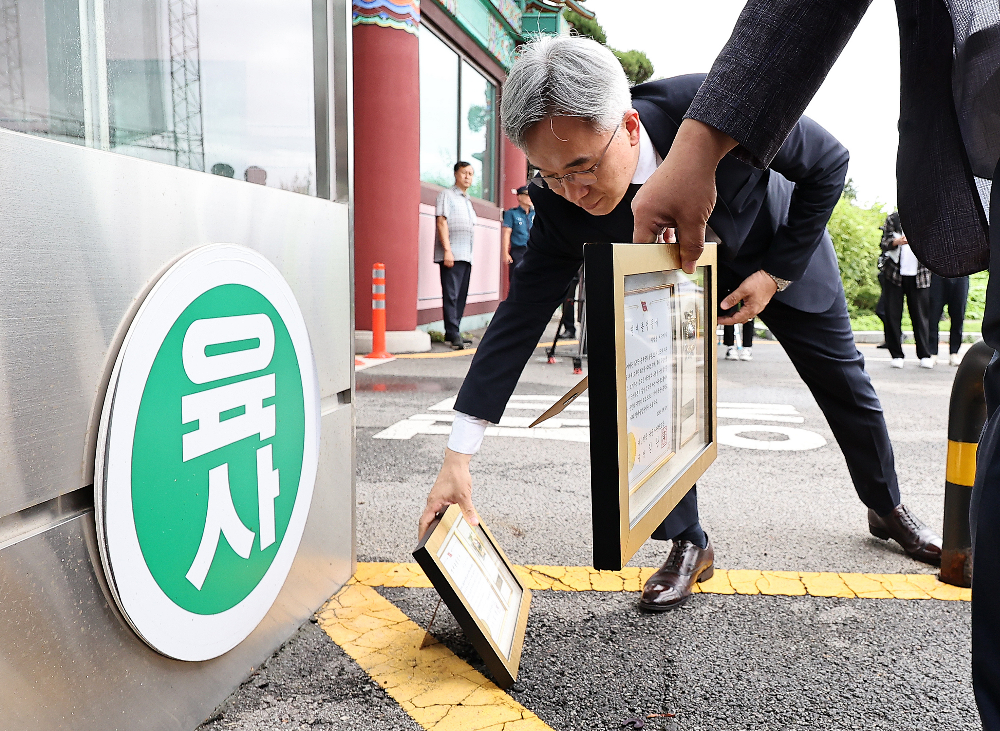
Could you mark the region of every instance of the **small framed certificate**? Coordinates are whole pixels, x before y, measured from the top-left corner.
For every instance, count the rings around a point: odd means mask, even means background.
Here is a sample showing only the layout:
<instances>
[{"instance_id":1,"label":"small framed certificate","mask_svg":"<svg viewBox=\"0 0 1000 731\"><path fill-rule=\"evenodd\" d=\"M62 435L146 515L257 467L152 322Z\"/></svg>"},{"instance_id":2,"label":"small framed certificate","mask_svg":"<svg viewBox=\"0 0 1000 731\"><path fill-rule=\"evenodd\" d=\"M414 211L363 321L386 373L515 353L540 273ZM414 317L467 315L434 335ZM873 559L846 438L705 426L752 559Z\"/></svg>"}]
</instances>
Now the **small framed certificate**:
<instances>
[{"instance_id":1,"label":"small framed certificate","mask_svg":"<svg viewBox=\"0 0 1000 731\"><path fill-rule=\"evenodd\" d=\"M457 505L451 505L437 523L432 525L412 554L452 613L500 687L511 687L517 676L532 592L521 584L506 556L482 521L475 528L468 523Z\"/></svg>"},{"instance_id":2,"label":"small framed certificate","mask_svg":"<svg viewBox=\"0 0 1000 731\"><path fill-rule=\"evenodd\" d=\"M677 245L657 244L589 244L584 248L588 338L594 547L594 566L599 569L621 569L717 457L715 409L716 246L708 242L692 276L681 271Z\"/></svg>"}]
</instances>

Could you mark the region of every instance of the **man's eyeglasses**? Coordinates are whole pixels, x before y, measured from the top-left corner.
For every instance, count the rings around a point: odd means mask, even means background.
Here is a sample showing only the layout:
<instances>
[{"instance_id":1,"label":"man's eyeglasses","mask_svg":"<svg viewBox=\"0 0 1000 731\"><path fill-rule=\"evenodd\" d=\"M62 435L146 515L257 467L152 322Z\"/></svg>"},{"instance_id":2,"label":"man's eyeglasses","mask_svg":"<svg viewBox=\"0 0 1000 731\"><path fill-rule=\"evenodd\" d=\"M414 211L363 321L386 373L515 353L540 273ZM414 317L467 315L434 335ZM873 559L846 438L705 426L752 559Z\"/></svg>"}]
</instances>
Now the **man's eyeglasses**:
<instances>
[{"instance_id":1,"label":"man's eyeglasses","mask_svg":"<svg viewBox=\"0 0 1000 731\"><path fill-rule=\"evenodd\" d=\"M586 170L570 172L560 176L547 176L539 174L530 179L530 183L543 188L548 188L561 191L566 183L580 185L590 185L598 181L597 170L621 126L620 124L615 130L596 163Z\"/></svg>"}]
</instances>

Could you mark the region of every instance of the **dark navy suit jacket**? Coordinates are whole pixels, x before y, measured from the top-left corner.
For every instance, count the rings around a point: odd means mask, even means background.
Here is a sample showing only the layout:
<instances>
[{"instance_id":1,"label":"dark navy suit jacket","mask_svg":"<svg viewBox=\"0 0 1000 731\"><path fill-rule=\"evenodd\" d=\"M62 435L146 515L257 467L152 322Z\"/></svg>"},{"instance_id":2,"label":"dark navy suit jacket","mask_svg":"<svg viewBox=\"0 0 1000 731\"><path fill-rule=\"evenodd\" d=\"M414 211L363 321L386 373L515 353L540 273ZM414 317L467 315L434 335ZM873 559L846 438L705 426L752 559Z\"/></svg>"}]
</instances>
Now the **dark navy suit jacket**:
<instances>
[{"instance_id":1,"label":"dark navy suit jacket","mask_svg":"<svg viewBox=\"0 0 1000 731\"><path fill-rule=\"evenodd\" d=\"M761 269L795 283L774 298L805 312L825 312L843 292L836 258L825 227L844 186L849 155L846 149L819 125L803 116L766 170L761 170L727 155L717 169L718 200L709 224L719 237L719 291L723 297L749 275ZM536 216L524 258L514 272L507 300L501 303L480 345L455 404L457 411L498 423L524 367L555 308L562 303L569 284L582 263L584 243L631 242L634 224L631 203L639 186L635 185L610 214L596 217L547 189L530 186ZM633 104L658 153L665 157L687 109L705 76L697 74L650 82L633 88Z\"/></svg>"}]
</instances>

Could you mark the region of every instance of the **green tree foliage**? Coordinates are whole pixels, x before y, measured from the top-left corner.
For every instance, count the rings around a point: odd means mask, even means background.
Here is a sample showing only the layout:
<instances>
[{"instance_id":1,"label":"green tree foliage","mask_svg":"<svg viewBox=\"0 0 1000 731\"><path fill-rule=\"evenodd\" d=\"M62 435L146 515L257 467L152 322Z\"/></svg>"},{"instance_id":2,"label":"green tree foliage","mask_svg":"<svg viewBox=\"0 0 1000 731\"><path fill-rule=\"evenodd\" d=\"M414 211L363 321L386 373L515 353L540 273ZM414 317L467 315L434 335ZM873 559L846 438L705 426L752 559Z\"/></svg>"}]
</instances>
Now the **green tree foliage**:
<instances>
[{"instance_id":1,"label":"green tree foliage","mask_svg":"<svg viewBox=\"0 0 1000 731\"><path fill-rule=\"evenodd\" d=\"M588 19L572 10L566 9L563 14L564 19L571 25L578 34L592 39L603 45L607 45L606 35L604 29L596 19Z\"/></svg>"},{"instance_id":2,"label":"green tree foliage","mask_svg":"<svg viewBox=\"0 0 1000 731\"><path fill-rule=\"evenodd\" d=\"M649 79L653 74L654 69L652 63L644 52L637 50L621 51L610 48L622 65L631 85L637 85ZM603 45L607 45L606 33L596 18L588 19L572 10L566 9L563 14L564 19L571 25L577 34L590 38Z\"/></svg>"},{"instance_id":3,"label":"green tree foliage","mask_svg":"<svg viewBox=\"0 0 1000 731\"><path fill-rule=\"evenodd\" d=\"M857 205L853 182L849 180L842 196L835 207L827 227L837 256L850 314L854 316L873 313L881 292L878 280L877 260L880 254L881 226L885 222L886 214L878 202L867 208Z\"/></svg>"},{"instance_id":4,"label":"green tree foliage","mask_svg":"<svg viewBox=\"0 0 1000 731\"><path fill-rule=\"evenodd\" d=\"M643 83L651 77L654 69L652 63L644 52L636 50L624 51L619 51L611 49L622 65L631 85L635 85Z\"/></svg>"}]
</instances>

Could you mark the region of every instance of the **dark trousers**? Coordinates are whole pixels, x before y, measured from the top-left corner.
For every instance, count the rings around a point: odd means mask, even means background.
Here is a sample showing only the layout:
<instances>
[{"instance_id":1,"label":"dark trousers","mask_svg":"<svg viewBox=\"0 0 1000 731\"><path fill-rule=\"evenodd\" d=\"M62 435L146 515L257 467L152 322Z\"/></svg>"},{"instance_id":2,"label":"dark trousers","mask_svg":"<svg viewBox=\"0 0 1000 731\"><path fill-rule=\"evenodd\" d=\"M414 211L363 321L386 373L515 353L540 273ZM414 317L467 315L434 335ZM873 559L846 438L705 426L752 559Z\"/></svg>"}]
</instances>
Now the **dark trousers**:
<instances>
[{"instance_id":1,"label":"dark trousers","mask_svg":"<svg viewBox=\"0 0 1000 731\"><path fill-rule=\"evenodd\" d=\"M996 353L986 371L984 383L988 419L977 452L977 471L972 500L973 560L972 624L972 674L974 691L984 731L1000 731L1000 597L1000 408L1000 357ZM1000 348L1000 278L991 278L988 284L983 327L984 341L997 352ZM1000 262L1000 186L995 185L991 192L990 248L992 262ZM999 162L993 180L1000 180Z\"/></svg>"},{"instance_id":2,"label":"dark trousers","mask_svg":"<svg viewBox=\"0 0 1000 731\"><path fill-rule=\"evenodd\" d=\"M901 325L904 295L912 323L918 358L926 358L933 354L934 349L930 342L929 312L930 308L930 289L916 287L916 276L901 276L902 286L898 286L886 281L884 290L886 298L885 338L892 358L903 358Z\"/></svg>"},{"instance_id":3,"label":"dark trousers","mask_svg":"<svg viewBox=\"0 0 1000 731\"><path fill-rule=\"evenodd\" d=\"M455 261L452 267L446 267L443 263L439 264L442 293L443 315L445 326L445 338L450 342L461 341L460 324L464 313L471 275L471 263L464 261Z\"/></svg>"},{"instance_id":4,"label":"dark trousers","mask_svg":"<svg viewBox=\"0 0 1000 731\"><path fill-rule=\"evenodd\" d=\"M754 321L751 320L742 326L742 347L747 348L752 347L754 332ZM735 326L731 325L724 325L723 345L728 346L735 346Z\"/></svg>"},{"instance_id":5,"label":"dark trousers","mask_svg":"<svg viewBox=\"0 0 1000 731\"><path fill-rule=\"evenodd\" d=\"M579 283L579 276L573 278L563 299L561 324L564 332L572 336L576 334L575 330L576 316L576 294Z\"/></svg>"},{"instance_id":6,"label":"dark trousers","mask_svg":"<svg viewBox=\"0 0 1000 731\"><path fill-rule=\"evenodd\" d=\"M929 314L930 332L930 348L936 356L939 349L939 325L945 306L947 306L951 325L949 343L949 353L957 354L962 343L964 319L969 289L969 277L947 278L932 275L930 291L930 310Z\"/></svg>"},{"instance_id":7,"label":"dark trousers","mask_svg":"<svg viewBox=\"0 0 1000 731\"><path fill-rule=\"evenodd\" d=\"M882 271L880 270L877 276L880 286L880 296L874 311L876 315L882 322L884 328L886 319L886 290L889 285L886 280Z\"/></svg>"},{"instance_id":8,"label":"dark trousers","mask_svg":"<svg viewBox=\"0 0 1000 731\"><path fill-rule=\"evenodd\" d=\"M513 262L508 265L509 269L509 276L508 281L512 281L514 274L514 270L523 258L527 249L526 246L512 246L510 248L510 255L513 260Z\"/></svg>"},{"instance_id":9,"label":"dark trousers","mask_svg":"<svg viewBox=\"0 0 1000 731\"><path fill-rule=\"evenodd\" d=\"M841 294L830 309L822 313L807 313L772 300L759 316L781 345L821 409L844 455L854 486L861 501L882 516L890 512L900 503L900 498L892 448L880 403L865 369L863 356L858 352L851 327L845 299ZM697 521L697 501L692 489L688 503L683 499L652 536L661 540L672 539Z\"/></svg>"}]
</instances>

